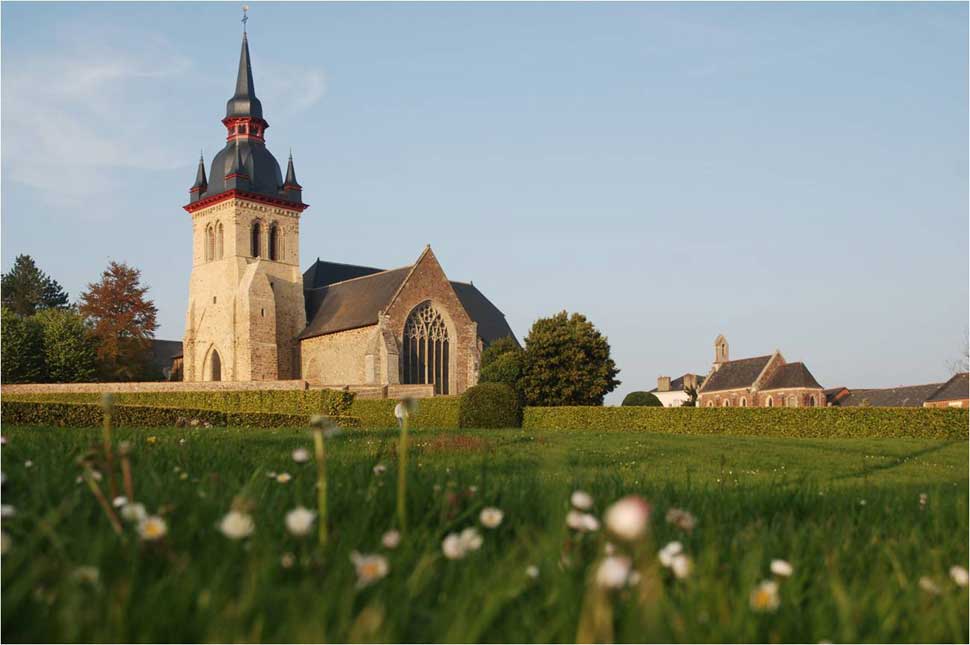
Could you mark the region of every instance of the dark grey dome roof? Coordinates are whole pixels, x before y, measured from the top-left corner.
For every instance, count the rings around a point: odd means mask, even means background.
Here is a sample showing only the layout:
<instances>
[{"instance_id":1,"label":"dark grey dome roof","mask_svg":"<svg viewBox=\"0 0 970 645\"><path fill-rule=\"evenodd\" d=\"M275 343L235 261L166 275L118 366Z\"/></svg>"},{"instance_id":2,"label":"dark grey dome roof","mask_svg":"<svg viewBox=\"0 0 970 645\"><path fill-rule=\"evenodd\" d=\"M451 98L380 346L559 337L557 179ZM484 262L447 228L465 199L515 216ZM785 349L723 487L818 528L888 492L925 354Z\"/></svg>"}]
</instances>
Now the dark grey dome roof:
<instances>
[{"instance_id":1,"label":"dark grey dome roof","mask_svg":"<svg viewBox=\"0 0 970 645\"><path fill-rule=\"evenodd\" d=\"M240 156L252 187L249 191L274 197L280 197L283 180L280 165L264 144L253 140L241 139L238 143ZM233 172L237 142L227 142L225 147L217 153L212 162L206 194L213 195L226 191L225 176Z\"/></svg>"}]
</instances>

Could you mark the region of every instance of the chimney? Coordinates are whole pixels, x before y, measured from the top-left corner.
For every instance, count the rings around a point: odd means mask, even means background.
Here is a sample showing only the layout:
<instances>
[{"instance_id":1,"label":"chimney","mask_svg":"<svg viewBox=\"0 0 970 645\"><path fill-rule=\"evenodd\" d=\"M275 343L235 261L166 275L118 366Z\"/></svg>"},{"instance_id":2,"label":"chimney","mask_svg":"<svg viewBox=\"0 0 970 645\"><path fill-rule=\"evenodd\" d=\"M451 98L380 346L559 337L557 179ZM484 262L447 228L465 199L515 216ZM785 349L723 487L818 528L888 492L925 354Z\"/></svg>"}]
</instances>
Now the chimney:
<instances>
[{"instance_id":1,"label":"chimney","mask_svg":"<svg viewBox=\"0 0 970 645\"><path fill-rule=\"evenodd\" d=\"M657 392L669 392L671 380L669 376L660 376L657 380Z\"/></svg>"},{"instance_id":2,"label":"chimney","mask_svg":"<svg viewBox=\"0 0 970 645\"><path fill-rule=\"evenodd\" d=\"M689 388L697 388L697 375L693 374L685 374L683 378L683 385L685 390Z\"/></svg>"}]
</instances>

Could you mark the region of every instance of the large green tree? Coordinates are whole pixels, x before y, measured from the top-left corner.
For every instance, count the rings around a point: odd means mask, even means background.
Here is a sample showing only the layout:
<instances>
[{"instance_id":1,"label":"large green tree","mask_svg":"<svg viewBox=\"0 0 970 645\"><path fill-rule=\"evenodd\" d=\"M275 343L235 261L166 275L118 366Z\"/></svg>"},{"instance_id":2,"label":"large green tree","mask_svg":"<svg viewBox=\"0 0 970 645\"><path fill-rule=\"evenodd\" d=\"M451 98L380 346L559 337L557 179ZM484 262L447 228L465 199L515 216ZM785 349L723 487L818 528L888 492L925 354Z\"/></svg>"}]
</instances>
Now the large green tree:
<instances>
[{"instance_id":1,"label":"large green tree","mask_svg":"<svg viewBox=\"0 0 970 645\"><path fill-rule=\"evenodd\" d=\"M40 325L43 335L43 350L46 369L46 381L58 383L93 381L97 375L97 342L85 324L83 319L76 311L69 309L49 309L40 312L34 318Z\"/></svg>"},{"instance_id":2,"label":"large green tree","mask_svg":"<svg viewBox=\"0 0 970 645\"><path fill-rule=\"evenodd\" d=\"M6 307L2 307L0 326L0 379L4 383L35 383L44 381L46 374L43 347L43 331L41 326L34 318L21 316Z\"/></svg>"},{"instance_id":3,"label":"large green tree","mask_svg":"<svg viewBox=\"0 0 970 645\"><path fill-rule=\"evenodd\" d=\"M514 338L510 336L494 340L482 353L479 383L503 383L509 385L522 398L520 383L525 363L525 352Z\"/></svg>"},{"instance_id":4,"label":"large green tree","mask_svg":"<svg viewBox=\"0 0 970 645\"><path fill-rule=\"evenodd\" d=\"M39 269L33 259L28 255L18 255L11 271L0 276L0 298L3 306L22 316L31 316L40 310L52 308L66 308L68 304L68 295L55 280Z\"/></svg>"},{"instance_id":5,"label":"large green tree","mask_svg":"<svg viewBox=\"0 0 970 645\"><path fill-rule=\"evenodd\" d=\"M103 273L99 282L89 284L87 290L82 294L79 311L87 320L98 343L98 358L102 377L106 380L128 381L152 377L152 342L157 325L157 310L154 304L147 296L148 287L140 284L140 271L125 264L112 261Z\"/></svg>"},{"instance_id":6,"label":"large green tree","mask_svg":"<svg viewBox=\"0 0 970 645\"><path fill-rule=\"evenodd\" d=\"M537 406L586 405L602 405L605 395L614 390L620 383L615 377L620 373L610 355L610 347L606 339L585 316L577 313L570 315L563 311L553 316L535 321L525 341L525 363L520 385L527 404Z\"/></svg>"}]
</instances>

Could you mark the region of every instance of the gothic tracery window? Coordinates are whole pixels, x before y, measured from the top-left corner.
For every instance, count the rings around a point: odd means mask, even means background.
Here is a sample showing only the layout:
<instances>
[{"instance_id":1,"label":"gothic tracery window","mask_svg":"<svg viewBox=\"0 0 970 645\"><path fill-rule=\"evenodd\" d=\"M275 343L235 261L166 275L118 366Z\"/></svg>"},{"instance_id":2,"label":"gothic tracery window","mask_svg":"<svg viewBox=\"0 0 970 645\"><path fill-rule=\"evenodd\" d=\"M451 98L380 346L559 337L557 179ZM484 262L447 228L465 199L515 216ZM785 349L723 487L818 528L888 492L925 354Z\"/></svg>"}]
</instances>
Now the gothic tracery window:
<instances>
[{"instance_id":1,"label":"gothic tracery window","mask_svg":"<svg viewBox=\"0 0 970 645\"><path fill-rule=\"evenodd\" d=\"M449 394L449 334L443 317L430 302L425 302L417 307L409 316L404 328L402 359L402 382L406 384L433 384L435 394Z\"/></svg>"}]
</instances>

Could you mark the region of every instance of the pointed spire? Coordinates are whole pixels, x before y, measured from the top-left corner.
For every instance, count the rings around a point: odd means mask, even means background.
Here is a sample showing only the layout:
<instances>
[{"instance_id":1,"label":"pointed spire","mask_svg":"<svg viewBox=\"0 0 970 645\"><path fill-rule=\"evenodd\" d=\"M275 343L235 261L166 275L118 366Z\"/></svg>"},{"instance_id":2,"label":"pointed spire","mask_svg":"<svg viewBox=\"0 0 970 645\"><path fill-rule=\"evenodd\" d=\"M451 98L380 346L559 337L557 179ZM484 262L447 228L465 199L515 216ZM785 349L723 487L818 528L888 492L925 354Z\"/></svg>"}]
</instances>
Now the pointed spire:
<instances>
[{"instance_id":1,"label":"pointed spire","mask_svg":"<svg viewBox=\"0 0 970 645\"><path fill-rule=\"evenodd\" d=\"M248 35L244 32L242 42L235 90L235 94L227 103L227 117L253 117L262 119L262 110L261 103L255 94L248 42Z\"/></svg>"},{"instance_id":2,"label":"pointed spire","mask_svg":"<svg viewBox=\"0 0 970 645\"><path fill-rule=\"evenodd\" d=\"M300 187L295 175L294 162L293 164L292 150L290 152L287 169L285 178L284 182L284 186Z\"/></svg>"},{"instance_id":3,"label":"pointed spire","mask_svg":"<svg viewBox=\"0 0 970 645\"><path fill-rule=\"evenodd\" d=\"M199 188L204 191L207 186L207 180L205 170L203 154L200 151L200 157L198 166L196 179L193 188Z\"/></svg>"}]
</instances>

